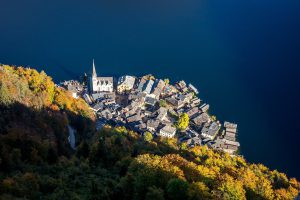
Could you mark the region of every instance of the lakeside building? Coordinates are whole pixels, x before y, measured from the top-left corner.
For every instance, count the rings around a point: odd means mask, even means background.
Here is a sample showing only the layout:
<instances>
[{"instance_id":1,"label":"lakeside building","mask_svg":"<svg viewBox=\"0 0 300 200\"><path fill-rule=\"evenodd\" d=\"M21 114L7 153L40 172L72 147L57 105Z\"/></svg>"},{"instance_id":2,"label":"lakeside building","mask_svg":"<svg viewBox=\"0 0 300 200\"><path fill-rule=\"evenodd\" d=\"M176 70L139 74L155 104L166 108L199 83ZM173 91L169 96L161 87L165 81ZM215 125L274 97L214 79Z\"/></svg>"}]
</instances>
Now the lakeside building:
<instances>
[{"instance_id":1,"label":"lakeside building","mask_svg":"<svg viewBox=\"0 0 300 200\"><path fill-rule=\"evenodd\" d=\"M126 76L121 76L118 80L117 92L121 94L125 92L130 91L132 89L133 89L135 82L136 78L132 76L124 75Z\"/></svg>"},{"instance_id":2,"label":"lakeside building","mask_svg":"<svg viewBox=\"0 0 300 200\"><path fill-rule=\"evenodd\" d=\"M90 78L90 91L91 93L108 92L113 92L113 77L97 77L97 73L96 72L94 60L93 61L93 65L92 74Z\"/></svg>"},{"instance_id":3,"label":"lakeside building","mask_svg":"<svg viewBox=\"0 0 300 200\"><path fill-rule=\"evenodd\" d=\"M144 85L144 89L143 87L142 92L147 93L145 94L150 94L151 91L153 86L154 82L153 80L148 80Z\"/></svg>"}]
</instances>

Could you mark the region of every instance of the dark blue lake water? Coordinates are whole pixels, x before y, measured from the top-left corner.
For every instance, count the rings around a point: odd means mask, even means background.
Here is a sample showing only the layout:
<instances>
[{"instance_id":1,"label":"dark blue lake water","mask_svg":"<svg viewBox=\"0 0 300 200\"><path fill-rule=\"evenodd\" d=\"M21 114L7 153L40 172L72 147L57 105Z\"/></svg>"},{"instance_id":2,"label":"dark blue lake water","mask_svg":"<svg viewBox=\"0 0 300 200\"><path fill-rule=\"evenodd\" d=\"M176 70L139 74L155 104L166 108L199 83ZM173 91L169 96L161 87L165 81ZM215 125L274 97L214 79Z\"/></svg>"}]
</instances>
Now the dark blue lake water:
<instances>
[{"instance_id":1,"label":"dark blue lake water","mask_svg":"<svg viewBox=\"0 0 300 200\"><path fill-rule=\"evenodd\" d=\"M198 87L202 99L211 104L211 112L221 119L239 123L239 140L242 146L241 153L251 162L262 163L271 168L286 172L290 176L295 176L300 179L299 163L300 135L300 106L299 102L300 92L300 0L250 0L246 1L236 0L225 1L221 0L154 0L150 1L132 0L117 0L103 1L99 0L81 1L77 0L55 1L43 1L35 0L21 1L13 0L7 1L1 0L0 5L0 63L29 66L45 71L57 81L74 78L91 70L92 61L94 57L99 75L114 75L129 74L138 75L150 73L162 78L170 78L173 82L184 79Z\"/></svg>"}]
</instances>

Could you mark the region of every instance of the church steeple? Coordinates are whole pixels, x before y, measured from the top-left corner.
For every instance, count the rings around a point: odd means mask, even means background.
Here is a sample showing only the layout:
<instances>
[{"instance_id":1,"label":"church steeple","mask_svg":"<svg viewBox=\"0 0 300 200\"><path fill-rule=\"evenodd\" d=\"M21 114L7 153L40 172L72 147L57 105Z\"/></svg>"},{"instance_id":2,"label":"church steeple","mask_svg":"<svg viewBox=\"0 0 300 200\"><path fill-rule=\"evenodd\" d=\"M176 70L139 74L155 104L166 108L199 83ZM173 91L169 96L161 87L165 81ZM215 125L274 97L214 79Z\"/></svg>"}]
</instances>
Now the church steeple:
<instances>
[{"instance_id":1,"label":"church steeple","mask_svg":"<svg viewBox=\"0 0 300 200\"><path fill-rule=\"evenodd\" d=\"M92 78L96 78L97 76L95 67L94 58L93 60L93 65L92 74Z\"/></svg>"}]
</instances>

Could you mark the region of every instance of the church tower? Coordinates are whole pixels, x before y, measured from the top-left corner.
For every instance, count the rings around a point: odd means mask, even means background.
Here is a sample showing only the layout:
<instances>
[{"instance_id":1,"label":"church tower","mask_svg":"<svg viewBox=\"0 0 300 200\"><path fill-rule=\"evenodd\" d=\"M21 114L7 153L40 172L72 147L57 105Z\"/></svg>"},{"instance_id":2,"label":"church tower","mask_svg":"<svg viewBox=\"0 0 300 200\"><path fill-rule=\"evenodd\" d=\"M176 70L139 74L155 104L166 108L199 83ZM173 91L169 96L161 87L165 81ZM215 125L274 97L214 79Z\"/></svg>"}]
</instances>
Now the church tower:
<instances>
[{"instance_id":1,"label":"church tower","mask_svg":"<svg viewBox=\"0 0 300 200\"><path fill-rule=\"evenodd\" d=\"M92 78L97 78L97 75L95 67L94 58L93 60L93 65L92 74Z\"/></svg>"},{"instance_id":2,"label":"church tower","mask_svg":"<svg viewBox=\"0 0 300 200\"><path fill-rule=\"evenodd\" d=\"M97 75L95 66L94 59L93 60L92 73L90 79L90 92L93 93L97 91L97 80L98 82L97 78Z\"/></svg>"}]
</instances>

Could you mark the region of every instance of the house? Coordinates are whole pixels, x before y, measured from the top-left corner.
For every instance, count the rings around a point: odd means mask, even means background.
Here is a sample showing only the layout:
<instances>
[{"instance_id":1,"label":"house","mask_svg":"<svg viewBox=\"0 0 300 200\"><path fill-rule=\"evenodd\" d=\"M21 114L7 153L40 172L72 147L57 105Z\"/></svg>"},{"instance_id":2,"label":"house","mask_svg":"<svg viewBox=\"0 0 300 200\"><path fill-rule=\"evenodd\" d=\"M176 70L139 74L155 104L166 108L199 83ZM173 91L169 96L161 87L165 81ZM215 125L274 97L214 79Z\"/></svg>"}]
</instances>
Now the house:
<instances>
[{"instance_id":1,"label":"house","mask_svg":"<svg viewBox=\"0 0 300 200\"><path fill-rule=\"evenodd\" d=\"M237 124L232 123L228 122L225 121L224 124L225 129L226 127L226 132L230 132L235 134L237 131Z\"/></svg>"},{"instance_id":2,"label":"house","mask_svg":"<svg viewBox=\"0 0 300 200\"><path fill-rule=\"evenodd\" d=\"M201 114L193 119L192 120L192 121L195 125L200 127L202 125L208 122L210 122L210 118L208 114L206 113L201 113Z\"/></svg>"},{"instance_id":3,"label":"house","mask_svg":"<svg viewBox=\"0 0 300 200\"><path fill-rule=\"evenodd\" d=\"M200 108L202 111L203 112L207 112L209 109L209 104L202 104L204 105L200 106Z\"/></svg>"},{"instance_id":4,"label":"house","mask_svg":"<svg viewBox=\"0 0 300 200\"><path fill-rule=\"evenodd\" d=\"M208 127L203 127L201 131L201 135L205 138L208 138L213 140L216 136L220 128L220 125L215 122L214 122L207 128Z\"/></svg>"},{"instance_id":5,"label":"house","mask_svg":"<svg viewBox=\"0 0 300 200\"><path fill-rule=\"evenodd\" d=\"M153 80L148 80L144 85L142 91L143 93L150 94L153 86L154 82Z\"/></svg>"},{"instance_id":6,"label":"house","mask_svg":"<svg viewBox=\"0 0 300 200\"><path fill-rule=\"evenodd\" d=\"M159 99L160 96L163 91L164 88L166 84L165 83L163 80L159 79L160 80L156 80L154 84L154 86L152 90L152 94L156 97L155 98Z\"/></svg>"},{"instance_id":7,"label":"house","mask_svg":"<svg viewBox=\"0 0 300 200\"><path fill-rule=\"evenodd\" d=\"M225 120L224 124L225 130L224 139L226 139L226 140L235 142L236 140L237 126L238 125L233 123L227 122Z\"/></svg>"},{"instance_id":8,"label":"house","mask_svg":"<svg viewBox=\"0 0 300 200\"><path fill-rule=\"evenodd\" d=\"M196 98L193 98L190 102L191 107L195 107L200 105L201 101L198 97L194 97Z\"/></svg>"},{"instance_id":9,"label":"house","mask_svg":"<svg viewBox=\"0 0 300 200\"><path fill-rule=\"evenodd\" d=\"M215 149L217 150L221 150L230 154L232 154L237 151L240 145L238 142L229 142L223 139L217 138L216 140L210 143L209 144L210 147Z\"/></svg>"},{"instance_id":10,"label":"house","mask_svg":"<svg viewBox=\"0 0 300 200\"><path fill-rule=\"evenodd\" d=\"M178 95L178 97L177 98L186 103L189 103L193 97L193 94L192 93L188 93L186 94L182 94Z\"/></svg>"},{"instance_id":11,"label":"house","mask_svg":"<svg viewBox=\"0 0 300 200\"><path fill-rule=\"evenodd\" d=\"M163 121L167 115L167 111L168 111L166 108L162 107L161 106L157 112L158 114L156 118L156 119L160 121Z\"/></svg>"},{"instance_id":12,"label":"house","mask_svg":"<svg viewBox=\"0 0 300 200\"><path fill-rule=\"evenodd\" d=\"M132 90L134 86L136 78L132 76L124 75L126 76L121 76L118 80L117 92L121 94L128 91Z\"/></svg>"},{"instance_id":13,"label":"house","mask_svg":"<svg viewBox=\"0 0 300 200\"><path fill-rule=\"evenodd\" d=\"M239 142L226 140L224 138L224 144L229 145L235 146L238 147L240 146L240 143Z\"/></svg>"},{"instance_id":14,"label":"house","mask_svg":"<svg viewBox=\"0 0 300 200\"><path fill-rule=\"evenodd\" d=\"M68 80L70 81L65 81L60 83L59 85L66 89L67 90L72 93L73 98L78 98L78 93L81 93L83 91L83 87L78 81L74 80Z\"/></svg>"},{"instance_id":15,"label":"house","mask_svg":"<svg viewBox=\"0 0 300 200\"><path fill-rule=\"evenodd\" d=\"M200 146L201 146L202 142L201 138L197 137L192 137L194 138L189 138L186 142L189 147Z\"/></svg>"},{"instance_id":16,"label":"house","mask_svg":"<svg viewBox=\"0 0 300 200\"><path fill-rule=\"evenodd\" d=\"M171 126L167 125L163 127L160 131L158 135L162 137L167 137L171 138L175 136L176 130L177 129Z\"/></svg>"},{"instance_id":17,"label":"house","mask_svg":"<svg viewBox=\"0 0 300 200\"><path fill-rule=\"evenodd\" d=\"M123 109L127 110L126 111L132 110L136 110L136 109L141 107L144 103L144 99L142 98L138 98L140 99L137 99L133 101Z\"/></svg>"},{"instance_id":18,"label":"house","mask_svg":"<svg viewBox=\"0 0 300 200\"><path fill-rule=\"evenodd\" d=\"M113 77L97 77L97 75L95 67L94 60L93 61L93 65L92 74L90 78L90 91L91 93L106 92L113 92Z\"/></svg>"},{"instance_id":19,"label":"house","mask_svg":"<svg viewBox=\"0 0 300 200\"><path fill-rule=\"evenodd\" d=\"M142 92L145 84L147 81L147 77L145 76L143 76L140 80L137 90L138 92Z\"/></svg>"},{"instance_id":20,"label":"house","mask_svg":"<svg viewBox=\"0 0 300 200\"><path fill-rule=\"evenodd\" d=\"M127 121L128 123L132 123L137 122L142 120L139 114L134 114L136 115L133 115L129 117L127 117Z\"/></svg>"},{"instance_id":21,"label":"house","mask_svg":"<svg viewBox=\"0 0 300 200\"><path fill-rule=\"evenodd\" d=\"M156 131L158 127L160 122L157 120L150 119L152 120L148 120L147 123L147 129L152 132L155 132Z\"/></svg>"},{"instance_id":22,"label":"house","mask_svg":"<svg viewBox=\"0 0 300 200\"><path fill-rule=\"evenodd\" d=\"M182 108L185 104L185 102L179 99L177 99L173 97L170 97L166 99L167 102L171 104L174 108L178 109Z\"/></svg>"},{"instance_id":23,"label":"house","mask_svg":"<svg viewBox=\"0 0 300 200\"><path fill-rule=\"evenodd\" d=\"M153 106L155 106L155 105L157 101L157 99L147 96L145 99L145 104Z\"/></svg>"},{"instance_id":24,"label":"house","mask_svg":"<svg viewBox=\"0 0 300 200\"><path fill-rule=\"evenodd\" d=\"M194 92L194 93L198 95L199 93L197 88L196 88L191 84L189 84L188 88Z\"/></svg>"},{"instance_id":25,"label":"house","mask_svg":"<svg viewBox=\"0 0 300 200\"><path fill-rule=\"evenodd\" d=\"M134 107L126 112L125 111L125 116L128 117L133 115L138 114L140 115L141 111L141 108L138 106L136 106Z\"/></svg>"},{"instance_id":26,"label":"house","mask_svg":"<svg viewBox=\"0 0 300 200\"><path fill-rule=\"evenodd\" d=\"M188 118L193 118L193 116L194 116L200 112L199 108L197 107L195 107L191 109L187 112L187 115L190 117Z\"/></svg>"},{"instance_id":27,"label":"house","mask_svg":"<svg viewBox=\"0 0 300 200\"><path fill-rule=\"evenodd\" d=\"M224 139L231 141L236 141L236 135L234 133L226 132L225 131Z\"/></svg>"}]
</instances>

